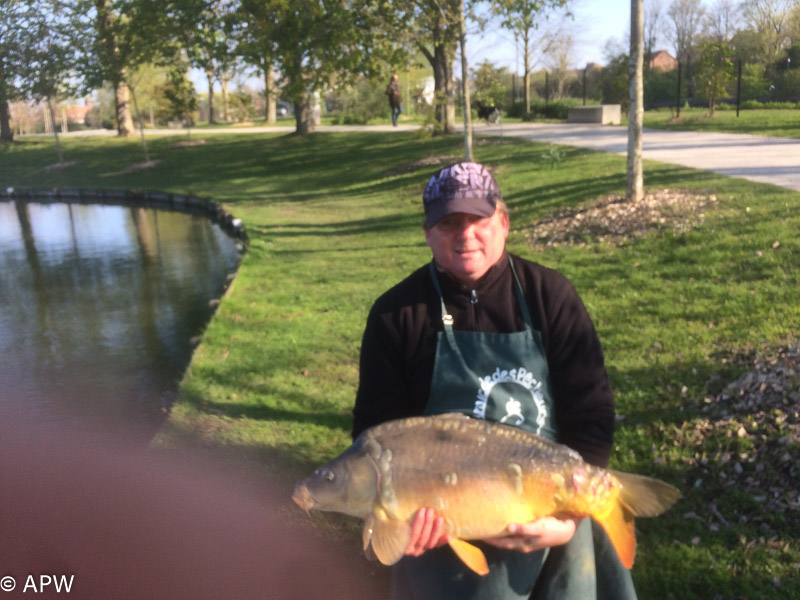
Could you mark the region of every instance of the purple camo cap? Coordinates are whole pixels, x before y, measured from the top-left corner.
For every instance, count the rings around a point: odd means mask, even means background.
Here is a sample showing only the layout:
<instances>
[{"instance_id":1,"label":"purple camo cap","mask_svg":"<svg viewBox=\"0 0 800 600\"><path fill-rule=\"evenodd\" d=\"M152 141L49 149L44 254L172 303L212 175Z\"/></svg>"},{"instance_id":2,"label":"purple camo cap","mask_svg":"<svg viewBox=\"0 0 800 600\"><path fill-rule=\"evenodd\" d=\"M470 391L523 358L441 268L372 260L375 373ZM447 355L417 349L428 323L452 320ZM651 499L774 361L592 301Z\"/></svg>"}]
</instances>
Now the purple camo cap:
<instances>
[{"instance_id":1,"label":"purple camo cap","mask_svg":"<svg viewBox=\"0 0 800 600\"><path fill-rule=\"evenodd\" d=\"M473 162L459 162L443 168L430 178L423 194L423 203L426 217L425 226L431 228L448 214L463 213L484 217L490 217L495 213L497 200L501 199L500 189L495 179L484 166Z\"/></svg>"}]
</instances>

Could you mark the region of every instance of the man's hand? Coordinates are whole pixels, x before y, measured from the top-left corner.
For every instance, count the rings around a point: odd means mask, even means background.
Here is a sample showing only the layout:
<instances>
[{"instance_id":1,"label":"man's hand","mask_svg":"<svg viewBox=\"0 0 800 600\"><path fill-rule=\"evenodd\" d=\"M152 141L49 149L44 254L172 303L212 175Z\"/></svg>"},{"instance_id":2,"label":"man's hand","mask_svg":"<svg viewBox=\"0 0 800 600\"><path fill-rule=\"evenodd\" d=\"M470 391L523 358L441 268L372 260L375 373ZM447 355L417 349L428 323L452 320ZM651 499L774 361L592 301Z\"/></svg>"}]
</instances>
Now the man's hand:
<instances>
[{"instance_id":1,"label":"man's hand","mask_svg":"<svg viewBox=\"0 0 800 600\"><path fill-rule=\"evenodd\" d=\"M444 530L444 519L441 517L436 517L434 509L430 508L421 508L417 513L414 521L412 525L411 536L405 554L412 556L419 556L427 550L441 546L447 543L449 535L443 534Z\"/></svg>"},{"instance_id":2,"label":"man's hand","mask_svg":"<svg viewBox=\"0 0 800 600\"><path fill-rule=\"evenodd\" d=\"M484 541L498 547L523 552L530 552L553 546L563 545L571 540L581 520L580 518L566 517L562 519L555 517L544 517L525 524L510 524L507 529L510 535L488 539Z\"/></svg>"}]
</instances>

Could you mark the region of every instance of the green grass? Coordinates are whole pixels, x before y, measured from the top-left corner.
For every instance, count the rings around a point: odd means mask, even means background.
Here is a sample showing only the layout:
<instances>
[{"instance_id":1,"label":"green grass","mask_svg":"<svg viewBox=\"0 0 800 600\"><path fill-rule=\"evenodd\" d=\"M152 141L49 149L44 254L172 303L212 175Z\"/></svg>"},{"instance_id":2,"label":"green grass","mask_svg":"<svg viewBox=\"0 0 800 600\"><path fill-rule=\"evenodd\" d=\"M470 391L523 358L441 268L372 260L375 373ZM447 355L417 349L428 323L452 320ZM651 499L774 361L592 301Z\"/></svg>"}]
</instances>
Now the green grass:
<instances>
[{"instance_id":1,"label":"green grass","mask_svg":"<svg viewBox=\"0 0 800 600\"><path fill-rule=\"evenodd\" d=\"M681 108L680 118L674 118L675 110L663 109L644 112L644 127L649 128L682 131L725 132L795 138L800 138L800 109L755 109L741 110L737 118L735 107L716 111L713 117L708 117L708 108Z\"/></svg>"},{"instance_id":2,"label":"green grass","mask_svg":"<svg viewBox=\"0 0 800 600\"><path fill-rule=\"evenodd\" d=\"M433 168L398 168L429 156L460 156L461 136L425 140L416 133L318 134L306 139L280 134L208 136L206 145L171 149L182 135L150 139L151 156L162 163L139 173L123 173L124 167L142 160L138 139L64 138L65 161L80 161L71 170L43 171L56 160L52 141L42 137L0 147L0 186L125 188L197 193L218 199L245 222L251 242L236 279L207 330L184 379L180 399L157 443L164 448L179 440L222 448L292 480L348 446L361 334L368 309L376 296L430 258L421 230L421 191ZM565 272L580 292L599 329L621 416L612 457L613 467L661 477L681 487L685 497L665 516L638 521L639 552L633 574L641 598L800 598L800 532L787 527L784 515L764 514L755 500L711 477L699 488L687 459L701 451L719 473L726 439L707 439L703 448L683 442L676 432L702 417L703 398L740 373L727 358L762 347L796 342L800 312L800 209L800 193L659 163L646 163L646 185L715 193L719 200L701 226L685 234L656 233L618 247L596 242L532 252L525 239L526 225L555 211L625 189L625 158L570 147L554 169L544 158L547 145L496 139L477 142L475 157L493 167L512 211L511 250ZM711 501L723 515L751 514L749 521L713 532L686 513L707 516ZM789 546L775 547L773 537Z\"/></svg>"}]
</instances>

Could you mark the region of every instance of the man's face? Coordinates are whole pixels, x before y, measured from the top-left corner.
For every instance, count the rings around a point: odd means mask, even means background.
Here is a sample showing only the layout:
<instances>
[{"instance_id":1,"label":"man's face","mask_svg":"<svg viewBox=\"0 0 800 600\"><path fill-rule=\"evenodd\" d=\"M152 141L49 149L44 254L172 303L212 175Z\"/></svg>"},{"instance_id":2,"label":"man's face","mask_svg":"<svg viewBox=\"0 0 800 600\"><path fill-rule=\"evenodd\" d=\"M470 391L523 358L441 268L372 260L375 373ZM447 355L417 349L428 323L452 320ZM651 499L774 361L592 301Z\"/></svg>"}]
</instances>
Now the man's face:
<instances>
[{"instance_id":1,"label":"man's face","mask_svg":"<svg viewBox=\"0 0 800 600\"><path fill-rule=\"evenodd\" d=\"M492 217L483 217L462 213L456 213L446 216L430 229L425 229L426 241L432 251L435 262L438 266L463 283L469 285L477 281L502 257L509 228L508 216L497 210Z\"/></svg>"}]
</instances>

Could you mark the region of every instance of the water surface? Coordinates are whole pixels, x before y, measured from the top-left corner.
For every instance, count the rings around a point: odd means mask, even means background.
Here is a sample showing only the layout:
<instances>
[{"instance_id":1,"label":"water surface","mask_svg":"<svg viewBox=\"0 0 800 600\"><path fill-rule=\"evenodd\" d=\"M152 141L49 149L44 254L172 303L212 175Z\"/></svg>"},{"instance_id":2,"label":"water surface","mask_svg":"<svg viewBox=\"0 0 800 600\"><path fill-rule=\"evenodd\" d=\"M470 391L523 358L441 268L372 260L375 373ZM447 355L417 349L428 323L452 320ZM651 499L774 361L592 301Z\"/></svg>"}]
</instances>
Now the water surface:
<instances>
[{"instance_id":1,"label":"water surface","mask_svg":"<svg viewBox=\"0 0 800 600\"><path fill-rule=\"evenodd\" d=\"M81 428L88 423L155 428L167 411L192 353L192 339L201 334L213 311L209 301L219 297L239 262L238 244L205 216L151 208L84 204L0 201L0 413Z\"/></svg>"}]
</instances>

